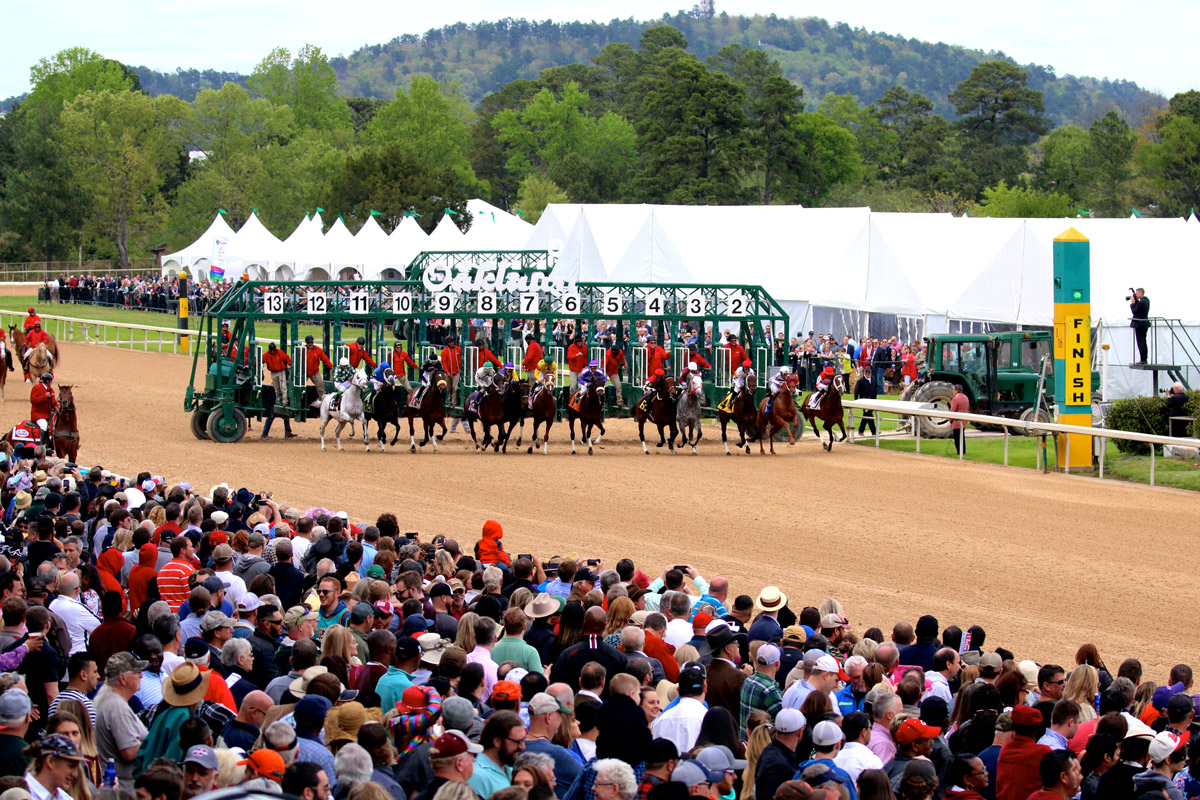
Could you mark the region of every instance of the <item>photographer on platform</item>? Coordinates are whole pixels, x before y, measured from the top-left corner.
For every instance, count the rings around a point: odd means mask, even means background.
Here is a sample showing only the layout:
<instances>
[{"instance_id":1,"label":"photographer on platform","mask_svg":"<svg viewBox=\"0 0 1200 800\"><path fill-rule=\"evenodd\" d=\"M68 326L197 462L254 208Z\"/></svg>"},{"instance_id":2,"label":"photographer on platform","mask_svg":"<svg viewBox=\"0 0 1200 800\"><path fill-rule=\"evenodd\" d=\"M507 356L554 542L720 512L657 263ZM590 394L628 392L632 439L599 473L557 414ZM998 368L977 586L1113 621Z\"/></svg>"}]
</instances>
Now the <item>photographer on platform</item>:
<instances>
[{"instance_id":1,"label":"photographer on platform","mask_svg":"<svg viewBox=\"0 0 1200 800\"><path fill-rule=\"evenodd\" d=\"M1125 298L1130 304L1132 317L1130 325L1134 330L1139 356L1138 364L1147 364L1147 332L1150 326L1148 318L1150 306L1150 301L1145 296L1144 289L1139 288L1135 290L1131 288L1131 294Z\"/></svg>"}]
</instances>

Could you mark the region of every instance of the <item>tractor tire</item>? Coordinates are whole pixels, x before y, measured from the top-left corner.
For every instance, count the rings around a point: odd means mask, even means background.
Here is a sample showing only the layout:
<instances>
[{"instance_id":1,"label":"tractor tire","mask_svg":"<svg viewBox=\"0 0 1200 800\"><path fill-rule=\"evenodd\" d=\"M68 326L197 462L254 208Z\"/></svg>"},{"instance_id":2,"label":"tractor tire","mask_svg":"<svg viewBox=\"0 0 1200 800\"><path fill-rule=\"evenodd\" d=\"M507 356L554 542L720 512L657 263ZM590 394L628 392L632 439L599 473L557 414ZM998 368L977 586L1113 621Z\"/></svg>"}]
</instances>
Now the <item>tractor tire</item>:
<instances>
[{"instance_id":1,"label":"tractor tire","mask_svg":"<svg viewBox=\"0 0 1200 800\"><path fill-rule=\"evenodd\" d=\"M912 401L914 392L919 388L919 384L914 382L905 387L901 392L898 398L899 401ZM906 429L912 434L912 424L913 418L908 415L897 415L898 428Z\"/></svg>"},{"instance_id":2,"label":"tractor tire","mask_svg":"<svg viewBox=\"0 0 1200 800\"><path fill-rule=\"evenodd\" d=\"M1052 422L1046 410L1042 409L1037 410L1035 420L1035 411L1034 407L1028 407L1021 412L1018 419L1024 422ZM1023 430L1018 428L1012 428L1013 435L1027 435ZM1028 435L1036 435L1032 431Z\"/></svg>"},{"instance_id":3,"label":"tractor tire","mask_svg":"<svg viewBox=\"0 0 1200 800\"><path fill-rule=\"evenodd\" d=\"M210 414L208 422L208 434L212 440L221 443L232 443L240 441L245 435L247 431L247 421L245 415L238 408L232 411L232 422L226 422L224 413L218 408Z\"/></svg>"},{"instance_id":4,"label":"tractor tire","mask_svg":"<svg viewBox=\"0 0 1200 800\"><path fill-rule=\"evenodd\" d=\"M198 440L206 440L210 439L207 429L210 413L198 409L193 412L191 420L191 432Z\"/></svg>"},{"instance_id":5,"label":"tractor tire","mask_svg":"<svg viewBox=\"0 0 1200 800\"><path fill-rule=\"evenodd\" d=\"M942 381L931 381L920 386L909 399L921 403L933 403L936 407L948 409L954 394L953 387L950 383ZM915 417L915 424L920 426L920 431L922 438L950 438L952 434L951 420L923 416Z\"/></svg>"}]
</instances>

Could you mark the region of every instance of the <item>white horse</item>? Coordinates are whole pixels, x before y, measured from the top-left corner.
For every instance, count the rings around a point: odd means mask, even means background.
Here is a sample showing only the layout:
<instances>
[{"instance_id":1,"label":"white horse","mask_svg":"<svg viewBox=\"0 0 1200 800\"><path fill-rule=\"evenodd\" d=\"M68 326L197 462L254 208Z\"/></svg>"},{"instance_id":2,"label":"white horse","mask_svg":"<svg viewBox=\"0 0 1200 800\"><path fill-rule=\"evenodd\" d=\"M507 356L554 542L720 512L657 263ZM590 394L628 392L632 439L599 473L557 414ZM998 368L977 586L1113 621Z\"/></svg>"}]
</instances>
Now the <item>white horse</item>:
<instances>
[{"instance_id":1,"label":"white horse","mask_svg":"<svg viewBox=\"0 0 1200 800\"><path fill-rule=\"evenodd\" d=\"M340 408L335 412L331 408L335 394L330 392L322 398L320 410L320 426L321 449L325 452L325 430L331 419L338 422L335 432L338 450L343 450L340 435L346 424L356 421L361 423L363 431L363 439L366 451L370 452L367 425L363 410L362 393L367 387L367 376L360 371L355 371L351 379L351 385L346 389L341 398ZM381 451L385 450L381 442Z\"/></svg>"}]
</instances>

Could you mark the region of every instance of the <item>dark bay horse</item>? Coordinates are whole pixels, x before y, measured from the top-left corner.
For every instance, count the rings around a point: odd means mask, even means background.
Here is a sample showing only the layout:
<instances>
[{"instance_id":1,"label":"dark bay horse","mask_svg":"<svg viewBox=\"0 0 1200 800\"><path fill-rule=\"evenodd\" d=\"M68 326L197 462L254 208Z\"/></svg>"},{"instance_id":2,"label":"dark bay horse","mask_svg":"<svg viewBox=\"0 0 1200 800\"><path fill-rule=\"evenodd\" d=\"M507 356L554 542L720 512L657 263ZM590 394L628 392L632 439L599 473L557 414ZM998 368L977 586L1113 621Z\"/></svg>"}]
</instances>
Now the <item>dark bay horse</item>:
<instances>
[{"instance_id":1,"label":"dark bay horse","mask_svg":"<svg viewBox=\"0 0 1200 800\"><path fill-rule=\"evenodd\" d=\"M502 399L503 417L501 421L497 437L502 453L506 453L511 434L514 427L520 426L517 445L519 447L523 438L524 419L526 411L526 398L529 386L523 381L514 379L509 381L501 393Z\"/></svg>"},{"instance_id":2,"label":"dark bay horse","mask_svg":"<svg viewBox=\"0 0 1200 800\"><path fill-rule=\"evenodd\" d=\"M472 393L465 404L462 419L468 429L477 452L483 453L491 445L494 452L499 450L504 430L504 400L501 392L494 381L490 386L478 389ZM482 444L477 438L474 425L477 421L481 423L483 435ZM477 412L470 409L474 401L478 402ZM491 430L494 425L498 429L494 437Z\"/></svg>"},{"instance_id":3,"label":"dark bay horse","mask_svg":"<svg viewBox=\"0 0 1200 800\"><path fill-rule=\"evenodd\" d=\"M415 409L411 401L406 406L406 415L410 432L410 453L417 453L417 443L415 437L415 418L419 416L423 421L424 437L420 444L422 448L432 440L435 452L439 449L438 443L445 437L447 430L445 419L446 398L448 390L449 381L445 372L439 369L430 377L430 384L419 402L419 407ZM440 425L442 431L441 436L434 434L435 427Z\"/></svg>"},{"instance_id":4,"label":"dark bay horse","mask_svg":"<svg viewBox=\"0 0 1200 800\"><path fill-rule=\"evenodd\" d=\"M776 454L773 448L774 436L781 430L786 430L789 446L794 446L796 430L800 424L800 418L798 414L792 392L798 381L794 375L789 375L785 386L777 394L774 401L772 411L769 415L765 412L770 398L764 398L759 406L756 423L762 434L759 438L760 454L764 453L763 439L769 440L771 454Z\"/></svg>"},{"instance_id":5,"label":"dark bay horse","mask_svg":"<svg viewBox=\"0 0 1200 800\"><path fill-rule=\"evenodd\" d=\"M843 441L848 437L844 424L844 412L841 400L841 395L844 390L843 376L837 375L832 382L829 389L821 401L818 409L813 409L808 406L812 393L806 396L801 411L826 451L831 451L834 442L833 433L833 427L840 427L842 436L836 441ZM829 442L825 442L816 425L819 419L823 424L823 430L829 433ZM798 436L803 436L803 425L801 424Z\"/></svg>"},{"instance_id":6,"label":"dark bay horse","mask_svg":"<svg viewBox=\"0 0 1200 800\"><path fill-rule=\"evenodd\" d=\"M575 419L580 420L580 433L583 439L588 442L588 455L594 454L593 445L599 443L605 433L603 422L604 415L602 398L596 387L596 383L590 383L587 389L580 397L578 411L569 405L567 410L568 422L572 444L572 454L576 454ZM597 426L601 434L593 441L592 432Z\"/></svg>"},{"instance_id":7,"label":"dark bay horse","mask_svg":"<svg viewBox=\"0 0 1200 800\"><path fill-rule=\"evenodd\" d=\"M754 395L757 388L757 377L752 375L747 378L746 385L734 397L732 403L732 412L727 412L718 408L718 419L721 426L721 436L727 455L731 455L727 441L727 424L731 420L735 423L740 438L735 447L744 448L746 453L750 453L750 443L759 436L757 421L758 412L754 400Z\"/></svg>"},{"instance_id":8,"label":"dark bay horse","mask_svg":"<svg viewBox=\"0 0 1200 800\"><path fill-rule=\"evenodd\" d=\"M385 380L377 390L364 401L364 415L368 423L373 420L377 423L381 452L384 450L386 443L386 428L389 423L395 427L395 431L391 444L394 446L401 432L400 419L400 406L398 393L395 386L395 375L390 369L385 371Z\"/></svg>"},{"instance_id":9,"label":"dark bay horse","mask_svg":"<svg viewBox=\"0 0 1200 800\"><path fill-rule=\"evenodd\" d=\"M80 441L76 410L73 398L72 385L60 384L59 389L58 409L55 418L51 439L55 453L61 458L73 463L77 462Z\"/></svg>"},{"instance_id":10,"label":"dark bay horse","mask_svg":"<svg viewBox=\"0 0 1200 800\"><path fill-rule=\"evenodd\" d=\"M650 454L643 435L646 421L650 421L657 427L661 441L655 445L660 448L667 444L671 453L675 453L674 441L679 436L674 397L675 379L668 376L659 383L658 387L645 404L640 401L635 405L635 418L638 424L639 436L645 453ZM665 434L666 429L670 434L669 440Z\"/></svg>"},{"instance_id":11,"label":"dark bay horse","mask_svg":"<svg viewBox=\"0 0 1200 800\"><path fill-rule=\"evenodd\" d=\"M557 414L557 406L553 390L543 388L533 400L532 408L526 410L526 416L533 419L532 444L526 451L531 454L539 444L538 429L539 425L545 424L544 434L541 440L543 454L548 454L548 435ZM522 423L522 436L523 434L523 421Z\"/></svg>"}]
</instances>

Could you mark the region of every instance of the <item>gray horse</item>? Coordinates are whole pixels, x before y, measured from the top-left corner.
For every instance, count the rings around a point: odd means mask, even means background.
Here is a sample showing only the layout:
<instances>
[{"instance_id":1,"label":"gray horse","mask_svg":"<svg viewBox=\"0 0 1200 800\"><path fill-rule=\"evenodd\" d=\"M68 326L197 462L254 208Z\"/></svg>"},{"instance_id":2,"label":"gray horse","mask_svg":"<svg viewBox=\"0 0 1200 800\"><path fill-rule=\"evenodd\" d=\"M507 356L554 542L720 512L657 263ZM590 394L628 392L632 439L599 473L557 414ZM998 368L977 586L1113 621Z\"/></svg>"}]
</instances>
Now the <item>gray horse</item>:
<instances>
[{"instance_id":1,"label":"gray horse","mask_svg":"<svg viewBox=\"0 0 1200 800\"><path fill-rule=\"evenodd\" d=\"M677 419L678 429L682 436L682 443L690 446L693 454L697 454L696 446L702 437L701 418L701 390L693 394L684 391L680 394L677 404Z\"/></svg>"},{"instance_id":2,"label":"gray horse","mask_svg":"<svg viewBox=\"0 0 1200 800\"><path fill-rule=\"evenodd\" d=\"M322 398L320 410L320 429L321 449L325 452L325 430L331 419L338 422L335 433L338 450L344 450L340 436L345 425L357 421L361 423L363 431L363 439L366 451L370 452L366 418L364 414L362 395L367 386L367 377L360 371L355 371L351 379L351 385L346 389L341 398L340 408L335 412L331 408L335 394L330 392ZM381 442L381 451L384 449Z\"/></svg>"}]
</instances>

